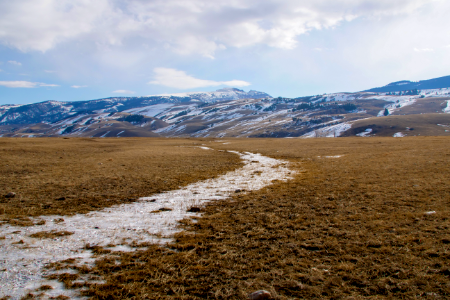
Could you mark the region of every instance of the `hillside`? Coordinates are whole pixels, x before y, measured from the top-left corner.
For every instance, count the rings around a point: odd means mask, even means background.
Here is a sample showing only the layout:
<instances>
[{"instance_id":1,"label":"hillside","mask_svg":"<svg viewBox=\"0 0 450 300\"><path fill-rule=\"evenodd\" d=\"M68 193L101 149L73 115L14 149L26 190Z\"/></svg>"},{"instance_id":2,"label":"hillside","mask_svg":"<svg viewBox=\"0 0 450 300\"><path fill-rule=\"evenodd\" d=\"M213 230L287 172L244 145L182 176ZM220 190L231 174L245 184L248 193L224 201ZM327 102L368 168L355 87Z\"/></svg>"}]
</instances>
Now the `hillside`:
<instances>
[{"instance_id":1,"label":"hillside","mask_svg":"<svg viewBox=\"0 0 450 300\"><path fill-rule=\"evenodd\" d=\"M357 135L362 136L370 136L357 131L355 121L371 118L378 118L380 123L387 116L407 115L412 117L402 119L401 126L420 128L418 122L426 119L414 116L425 114L445 114L450 112L450 88L411 90L400 92L379 92L336 93L294 98L274 98L263 92L251 91L247 92L237 89L228 88L210 92L192 93L139 97L124 97L74 102L66 102L50 101L26 105L8 105L0 106L0 137L51 137L60 136L83 137L264 137L333 137ZM443 133L435 129L432 134Z\"/></svg>"},{"instance_id":2,"label":"hillside","mask_svg":"<svg viewBox=\"0 0 450 300\"><path fill-rule=\"evenodd\" d=\"M374 88L364 91L367 92L383 93L388 92L395 92L411 90L433 89L437 89L450 87L450 76L446 76L438 78L418 81L419 82L414 82L406 80L394 82L382 87Z\"/></svg>"}]
</instances>

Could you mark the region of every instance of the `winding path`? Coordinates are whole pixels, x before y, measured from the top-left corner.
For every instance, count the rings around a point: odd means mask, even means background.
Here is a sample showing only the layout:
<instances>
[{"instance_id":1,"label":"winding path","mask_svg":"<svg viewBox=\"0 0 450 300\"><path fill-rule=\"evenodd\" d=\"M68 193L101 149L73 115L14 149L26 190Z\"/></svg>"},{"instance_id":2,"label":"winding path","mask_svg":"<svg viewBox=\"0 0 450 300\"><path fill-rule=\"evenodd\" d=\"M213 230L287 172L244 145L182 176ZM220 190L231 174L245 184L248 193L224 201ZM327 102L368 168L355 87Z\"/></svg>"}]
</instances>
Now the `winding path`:
<instances>
[{"instance_id":1,"label":"winding path","mask_svg":"<svg viewBox=\"0 0 450 300\"><path fill-rule=\"evenodd\" d=\"M112 207L86 214L67 217L55 216L43 216L38 220L45 220L45 225L26 227L4 225L0 226L0 236L6 236L0 243L0 298L8 295L15 299L19 299L27 293L35 290L42 285L51 285L53 289L45 292L46 297L62 295L77 298L73 291L65 290L61 283L43 279L49 272L42 268L47 264L75 257L78 264L91 264L94 260L90 251L84 249L86 244L102 246L118 245L109 249L121 251L137 251L129 245L134 242L164 243L170 240L170 236L179 231L176 224L182 219L197 215L186 211L191 207L202 205L209 201L227 199L238 190L247 191L257 190L269 185L275 180L287 181L295 173L288 168L287 162L247 152L243 153L230 151L239 154L245 165L241 168L216 178L198 182L179 189L143 198L136 202ZM72 235L50 239L36 239L29 235L43 231L70 231ZM204 150L213 151L204 146ZM59 218L65 221L56 222Z\"/></svg>"}]
</instances>

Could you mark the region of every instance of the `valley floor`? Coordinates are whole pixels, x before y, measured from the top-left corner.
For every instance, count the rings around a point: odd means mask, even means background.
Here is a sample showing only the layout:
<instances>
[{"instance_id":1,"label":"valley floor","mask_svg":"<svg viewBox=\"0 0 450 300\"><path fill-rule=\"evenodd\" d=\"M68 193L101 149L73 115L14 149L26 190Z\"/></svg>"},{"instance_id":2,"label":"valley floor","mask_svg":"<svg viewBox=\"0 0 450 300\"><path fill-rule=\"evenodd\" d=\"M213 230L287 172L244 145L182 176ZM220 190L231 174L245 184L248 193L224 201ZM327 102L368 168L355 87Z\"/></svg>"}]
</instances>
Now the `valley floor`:
<instances>
[{"instance_id":1,"label":"valley floor","mask_svg":"<svg viewBox=\"0 0 450 300\"><path fill-rule=\"evenodd\" d=\"M181 224L185 230L175 235L175 240L166 246L146 245L146 250L131 252L111 252L101 248L94 249L99 258L94 266L83 268L72 266L77 272L62 273L57 277L69 288L84 288L83 294L96 299L245 299L250 292L265 288L277 299L383 299L390 298L413 299L444 299L450 296L450 270L448 263L450 256L450 188L449 183L450 138L444 137L375 138L308 139L221 139L186 140L189 145L196 143L218 150L248 151L279 159L290 161L290 167L297 172L293 179L286 182L276 181L271 185L258 191L235 194L231 199L212 202L202 209L203 217L193 220L186 219ZM101 278L102 282L79 282L82 274L91 274ZM220 151L203 151L206 158L228 154ZM71 267L71 262L67 261L51 266L60 269ZM181 140L164 140L175 145ZM220 162L236 158L224 156ZM109 141L105 138L104 143L116 143L117 139ZM3 210L4 220L11 222ZM227 167L222 167L218 173L224 172ZM162 166L168 159L160 159ZM4 150L10 146L3 144ZM23 178L17 181L23 184Z\"/></svg>"}]
</instances>

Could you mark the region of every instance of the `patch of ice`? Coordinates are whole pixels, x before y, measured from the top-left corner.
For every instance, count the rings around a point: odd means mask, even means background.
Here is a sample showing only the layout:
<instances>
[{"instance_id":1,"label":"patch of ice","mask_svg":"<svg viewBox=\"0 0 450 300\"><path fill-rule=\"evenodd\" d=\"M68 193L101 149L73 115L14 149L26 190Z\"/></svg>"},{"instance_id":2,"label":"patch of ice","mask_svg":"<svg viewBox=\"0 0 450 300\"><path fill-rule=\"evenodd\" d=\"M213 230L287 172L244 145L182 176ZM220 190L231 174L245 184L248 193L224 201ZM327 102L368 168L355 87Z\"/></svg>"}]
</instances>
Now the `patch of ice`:
<instances>
[{"instance_id":1,"label":"patch of ice","mask_svg":"<svg viewBox=\"0 0 450 300\"><path fill-rule=\"evenodd\" d=\"M288 168L288 162L246 152L242 153L230 151L239 155L244 163L243 167L216 178L198 182L187 186L181 189L142 198L133 203L115 206L83 215L67 216L44 216L34 220L44 220L46 224L38 226L22 227L12 226L7 224L0 226L0 235L7 237L0 241L0 269L7 270L0 273L0 298L9 295L14 299L18 299L39 286L48 283L42 276L48 273L43 268L46 264L71 258L77 258L83 263L92 262L91 252L84 249L86 244L102 246L113 245L127 245L131 247L132 242L143 243L143 242L160 243L167 242L167 238L180 230L177 226L179 220L197 215L186 211L191 207L203 205L209 201L227 199L238 189L248 191L257 190L269 185L275 180L287 181L296 173ZM53 230L73 232L73 235L51 239L37 239L29 236L34 233ZM72 291L59 291L73 298ZM64 222L57 223L52 220L62 218ZM51 291L56 294L56 289Z\"/></svg>"}]
</instances>

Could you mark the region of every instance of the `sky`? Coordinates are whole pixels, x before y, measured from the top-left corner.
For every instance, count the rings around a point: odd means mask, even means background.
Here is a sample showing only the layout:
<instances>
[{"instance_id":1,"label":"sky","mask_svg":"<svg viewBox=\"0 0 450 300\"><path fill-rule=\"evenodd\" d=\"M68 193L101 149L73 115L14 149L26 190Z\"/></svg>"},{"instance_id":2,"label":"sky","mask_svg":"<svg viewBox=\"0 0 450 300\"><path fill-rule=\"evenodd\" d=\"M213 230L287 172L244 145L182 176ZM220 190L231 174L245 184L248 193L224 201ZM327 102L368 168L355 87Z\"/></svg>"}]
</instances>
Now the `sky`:
<instances>
[{"instance_id":1,"label":"sky","mask_svg":"<svg viewBox=\"0 0 450 300\"><path fill-rule=\"evenodd\" d=\"M354 92L385 85L393 81L406 80L416 81L450 75L450 23L448 19L450 0L177 0L0 0L0 104L25 104L49 100L66 101L87 100L119 96L139 96L198 91L211 91L226 87L262 91L276 97L296 97L336 92Z\"/></svg>"}]
</instances>

